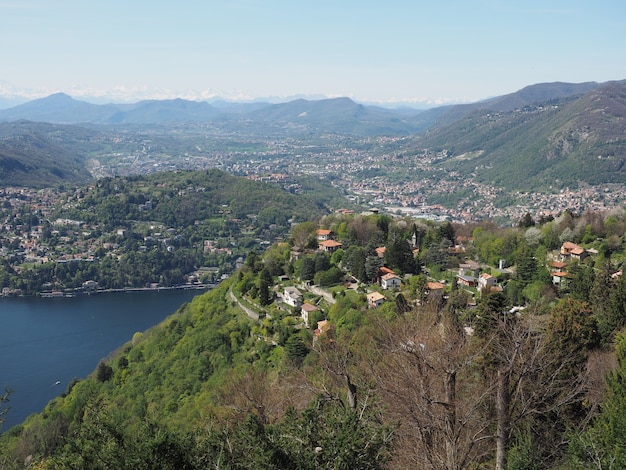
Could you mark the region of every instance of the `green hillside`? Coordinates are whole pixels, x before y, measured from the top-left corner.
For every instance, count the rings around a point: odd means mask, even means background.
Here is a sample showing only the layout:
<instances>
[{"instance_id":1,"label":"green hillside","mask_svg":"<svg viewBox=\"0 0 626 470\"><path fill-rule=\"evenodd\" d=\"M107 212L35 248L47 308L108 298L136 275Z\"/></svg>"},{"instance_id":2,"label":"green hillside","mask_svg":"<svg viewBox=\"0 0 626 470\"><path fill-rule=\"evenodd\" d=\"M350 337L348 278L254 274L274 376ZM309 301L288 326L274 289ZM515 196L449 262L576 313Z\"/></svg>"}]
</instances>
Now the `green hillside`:
<instances>
[{"instance_id":1,"label":"green hillside","mask_svg":"<svg viewBox=\"0 0 626 470\"><path fill-rule=\"evenodd\" d=\"M317 218L329 213L332 207L345 207L349 202L340 191L314 178L291 179L279 184L254 181L217 170L154 173L148 176L106 178L64 194L47 218L35 219L42 229L26 262L24 257L5 250L0 267L0 288L17 289L27 296L53 290L76 292L88 281L97 283L98 289L114 289L182 286L202 277L209 283L234 271L238 260L250 250L263 250L274 241L283 239L288 235L291 224ZM24 222L6 209L7 220L0 244L6 247L19 247L19 240L31 236L29 227L22 232Z\"/></svg>"},{"instance_id":2,"label":"green hillside","mask_svg":"<svg viewBox=\"0 0 626 470\"><path fill-rule=\"evenodd\" d=\"M55 215L114 227L127 225L127 220L155 221L177 228L193 227L197 221L205 221L225 213L230 219L241 219L254 214L265 227L272 224L288 225L290 220L299 221L307 220L327 211L330 206L347 202L339 191L326 186L320 181L313 178L290 179L299 194L293 194L276 184L268 184L214 169L205 171L184 171L155 173L145 176L106 178L83 190L77 204L61 207ZM150 209L146 210L145 205L148 200Z\"/></svg>"},{"instance_id":3,"label":"green hillside","mask_svg":"<svg viewBox=\"0 0 626 470\"><path fill-rule=\"evenodd\" d=\"M53 142L44 136L36 133L31 133L0 140L0 182L5 185L36 187L43 187L61 184L80 184L88 181L92 178L85 166L84 161L75 154Z\"/></svg>"},{"instance_id":4,"label":"green hillside","mask_svg":"<svg viewBox=\"0 0 626 470\"><path fill-rule=\"evenodd\" d=\"M623 210L604 219L593 214L577 217L567 214L536 227L532 218L516 228L501 229L489 224L469 228L379 215L359 216L331 215L321 225L308 221L293 227L288 241L276 244L262 254L250 252L240 271L215 289L197 297L148 332L140 333L99 364L90 376L74 383L42 411L6 432L0 440L0 464L5 468L70 469L341 469L590 468L593 462L626 464L623 406L626 340L621 332L626 326L626 282L615 268L624 262L623 243L615 233L624 231L626 220ZM569 258L560 268L570 271L559 286L554 284L548 270L561 246L560 237L589 254L582 259ZM319 227L331 231L343 246L331 255L314 248ZM301 311L286 302L296 287L309 307L308 323L303 321ZM396 271L399 284L386 289L376 281L383 263L387 271ZM495 282L486 290L464 283L480 273ZM512 269L496 269L493 263L501 258L513 261ZM473 259L461 276L457 267L468 257ZM408 240L419 248L418 260ZM611 243L598 239L611 233ZM374 247L385 246L383 258ZM376 293L382 304L372 306Z\"/></svg>"},{"instance_id":5,"label":"green hillside","mask_svg":"<svg viewBox=\"0 0 626 470\"><path fill-rule=\"evenodd\" d=\"M533 190L568 187L575 188L580 184L621 183L625 179L626 142L626 84L617 82L605 85L581 96L536 103L511 111L502 112L482 109L448 126L434 130L416 142L419 146L448 150L450 156L441 164L464 174L474 174L478 181L490 183L510 189Z\"/></svg>"}]
</instances>

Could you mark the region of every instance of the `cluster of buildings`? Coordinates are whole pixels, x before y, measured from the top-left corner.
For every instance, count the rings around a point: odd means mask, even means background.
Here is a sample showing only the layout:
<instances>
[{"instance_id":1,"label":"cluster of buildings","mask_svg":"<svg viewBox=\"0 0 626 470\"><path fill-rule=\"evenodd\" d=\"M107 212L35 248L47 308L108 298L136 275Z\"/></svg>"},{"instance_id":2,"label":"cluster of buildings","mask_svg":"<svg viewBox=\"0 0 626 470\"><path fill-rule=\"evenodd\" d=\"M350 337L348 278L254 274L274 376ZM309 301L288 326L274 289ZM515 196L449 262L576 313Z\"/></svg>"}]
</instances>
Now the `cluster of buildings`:
<instances>
[{"instance_id":1,"label":"cluster of buildings","mask_svg":"<svg viewBox=\"0 0 626 470\"><path fill-rule=\"evenodd\" d=\"M568 209L578 213L621 207L626 197L626 185L610 184L562 190L553 194L517 191L510 193L500 188L479 182L474 178L443 167L439 163L448 156L446 151L432 151L425 149L415 154L399 153L407 137L371 137L360 139L335 135L317 136L316 144L296 139L268 139L265 143L250 135L250 145L240 152L231 150L198 151L197 155L168 155L153 149L149 141L137 141L137 151L125 156L120 154L103 155L99 160L92 160L92 172L96 177L137 174L180 169L200 169L217 168L254 179L279 183L292 192L301 190L292 180L293 176L303 174L332 179L333 184L346 190L354 201L392 213L401 213L427 219L466 222L490 219L515 223L527 213L547 216L556 215ZM516 202L511 205L504 205L499 202L505 197ZM210 129L206 131L220 133L220 129Z\"/></svg>"}]
</instances>

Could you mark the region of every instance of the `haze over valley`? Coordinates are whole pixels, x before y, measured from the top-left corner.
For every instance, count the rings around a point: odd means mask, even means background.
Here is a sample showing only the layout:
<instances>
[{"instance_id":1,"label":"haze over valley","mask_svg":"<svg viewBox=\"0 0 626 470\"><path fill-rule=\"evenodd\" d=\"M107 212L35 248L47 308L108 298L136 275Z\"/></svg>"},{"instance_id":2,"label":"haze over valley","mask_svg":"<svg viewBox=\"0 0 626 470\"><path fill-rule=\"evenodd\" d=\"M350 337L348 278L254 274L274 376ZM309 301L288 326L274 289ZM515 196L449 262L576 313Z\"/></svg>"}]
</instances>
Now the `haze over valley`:
<instances>
[{"instance_id":1,"label":"haze over valley","mask_svg":"<svg viewBox=\"0 0 626 470\"><path fill-rule=\"evenodd\" d=\"M517 92L475 103L426 109L388 109L360 104L346 97L311 101L301 99L284 103L213 103L180 100L144 101L131 104L95 105L60 93L0 111L0 165L5 169L0 175L5 185L34 186L63 183L86 184L92 178L146 174L158 171L219 168L233 174L275 181L300 175L313 175L347 192L352 200L371 208L465 222L488 219L514 223L527 212L547 216L566 211L607 210L620 205L624 199L625 126L625 81L598 83L555 83L531 85Z\"/></svg>"}]
</instances>

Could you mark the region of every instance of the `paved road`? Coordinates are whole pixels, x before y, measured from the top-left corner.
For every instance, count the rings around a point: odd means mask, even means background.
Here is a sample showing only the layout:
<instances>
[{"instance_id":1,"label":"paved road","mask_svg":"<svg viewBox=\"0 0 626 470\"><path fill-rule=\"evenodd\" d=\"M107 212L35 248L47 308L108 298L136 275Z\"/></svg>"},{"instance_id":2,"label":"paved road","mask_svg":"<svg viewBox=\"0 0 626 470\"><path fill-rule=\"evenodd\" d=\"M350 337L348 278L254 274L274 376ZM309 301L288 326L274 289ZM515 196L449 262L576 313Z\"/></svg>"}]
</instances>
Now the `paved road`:
<instances>
[{"instance_id":1,"label":"paved road","mask_svg":"<svg viewBox=\"0 0 626 470\"><path fill-rule=\"evenodd\" d=\"M231 289L229 292L231 299L236 302L241 309L251 318L255 320L259 320L259 315L253 310L243 305L237 298Z\"/></svg>"}]
</instances>

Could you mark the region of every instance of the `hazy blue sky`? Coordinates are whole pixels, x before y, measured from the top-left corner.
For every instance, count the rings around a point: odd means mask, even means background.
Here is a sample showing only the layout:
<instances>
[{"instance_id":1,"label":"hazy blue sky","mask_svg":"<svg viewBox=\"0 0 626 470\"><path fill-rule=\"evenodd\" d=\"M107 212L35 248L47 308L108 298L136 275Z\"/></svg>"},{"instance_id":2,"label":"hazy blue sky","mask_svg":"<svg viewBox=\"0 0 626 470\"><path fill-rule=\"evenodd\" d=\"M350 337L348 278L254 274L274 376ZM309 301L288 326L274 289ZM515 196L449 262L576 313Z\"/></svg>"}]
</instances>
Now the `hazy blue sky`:
<instances>
[{"instance_id":1,"label":"hazy blue sky","mask_svg":"<svg viewBox=\"0 0 626 470\"><path fill-rule=\"evenodd\" d=\"M626 79L626 1L622 0L454 0L318 1L241 0L197 1L119 0L0 0L0 86L42 95L61 90L74 96L103 95L120 101L124 96L209 98L214 95L245 98L303 95L348 96L360 101L430 101L475 100L512 92L534 83L558 81L576 82Z\"/></svg>"}]
</instances>

